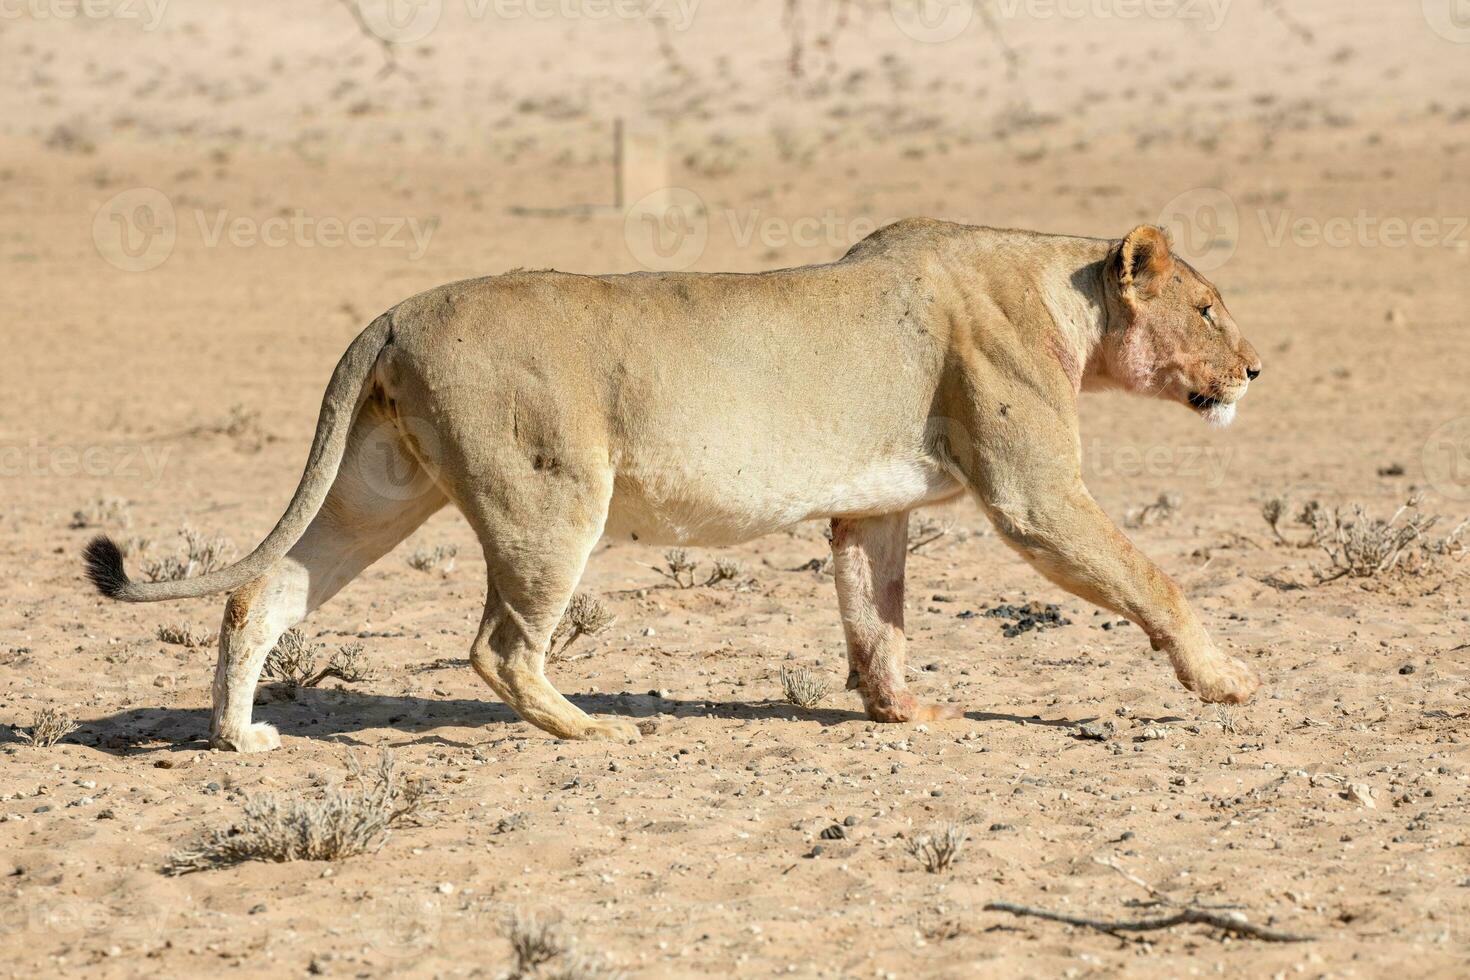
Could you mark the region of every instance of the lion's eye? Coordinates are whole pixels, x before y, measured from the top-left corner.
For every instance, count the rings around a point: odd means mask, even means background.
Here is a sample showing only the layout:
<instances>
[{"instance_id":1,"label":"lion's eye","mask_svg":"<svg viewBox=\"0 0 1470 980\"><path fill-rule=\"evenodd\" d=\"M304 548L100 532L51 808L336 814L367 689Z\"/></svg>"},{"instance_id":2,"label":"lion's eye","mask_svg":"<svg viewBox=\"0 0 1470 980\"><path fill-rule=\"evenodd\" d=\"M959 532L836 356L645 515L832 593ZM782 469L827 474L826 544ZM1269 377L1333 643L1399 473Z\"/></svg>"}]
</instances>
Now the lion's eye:
<instances>
[{"instance_id":1,"label":"lion's eye","mask_svg":"<svg viewBox=\"0 0 1470 980\"><path fill-rule=\"evenodd\" d=\"M1212 305L1207 305L1200 308L1199 311L1204 318L1208 321L1213 322L1213 309Z\"/></svg>"}]
</instances>

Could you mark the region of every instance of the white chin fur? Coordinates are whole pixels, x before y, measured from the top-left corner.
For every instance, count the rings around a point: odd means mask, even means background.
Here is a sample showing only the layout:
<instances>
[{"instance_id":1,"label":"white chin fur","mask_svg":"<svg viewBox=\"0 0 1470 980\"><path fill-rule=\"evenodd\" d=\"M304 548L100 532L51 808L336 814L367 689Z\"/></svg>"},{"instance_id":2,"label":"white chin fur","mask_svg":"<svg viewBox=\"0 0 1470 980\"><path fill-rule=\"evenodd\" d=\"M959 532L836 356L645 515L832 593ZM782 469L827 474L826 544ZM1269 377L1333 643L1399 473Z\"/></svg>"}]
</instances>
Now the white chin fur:
<instances>
[{"instance_id":1,"label":"white chin fur","mask_svg":"<svg viewBox=\"0 0 1470 980\"><path fill-rule=\"evenodd\" d=\"M1213 427L1223 428L1231 424L1236 414L1236 404L1217 404L1206 410L1202 414L1206 422Z\"/></svg>"}]
</instances>

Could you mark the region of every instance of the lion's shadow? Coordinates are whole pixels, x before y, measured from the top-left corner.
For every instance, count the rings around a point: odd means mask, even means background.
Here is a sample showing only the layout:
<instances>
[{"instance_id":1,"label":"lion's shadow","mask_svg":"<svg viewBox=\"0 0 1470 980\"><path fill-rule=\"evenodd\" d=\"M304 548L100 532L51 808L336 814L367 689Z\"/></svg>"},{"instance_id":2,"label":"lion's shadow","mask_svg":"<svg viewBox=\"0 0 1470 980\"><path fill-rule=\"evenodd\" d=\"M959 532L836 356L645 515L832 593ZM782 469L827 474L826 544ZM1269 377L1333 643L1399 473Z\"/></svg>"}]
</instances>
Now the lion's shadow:
<instances>
[{"instance_id":1,"label":"lion's shadow","mask_svg":"<svg viewBox=\"0 0 1470 980\"><path fill-rule=\"evenodd\" d=\"M312 737L352 743L359 732L377 730L423 735L429 740L468 746L489 738L536 733L507 706L495 700L384 695L343 690L305 690L294 699L267 699L255 705L254 720L273 724L283 736ZM780 701L719 702L675 699L645 694L571 694L568 699L589 714L628 717L673 725L686 718L783 721L816 721L824 727L868 721L863 712L840 708L799 709ZM187 750L196 751L205 747L210 713L209 708L131 708L84 721L72 739L115 755ZM964 719L981 723L997 722L1071 730L1092 719L1044 718L971 710ZM478 728L477 736L461 741L433 734L437 729Z\"/></svg>"}]
</instances>

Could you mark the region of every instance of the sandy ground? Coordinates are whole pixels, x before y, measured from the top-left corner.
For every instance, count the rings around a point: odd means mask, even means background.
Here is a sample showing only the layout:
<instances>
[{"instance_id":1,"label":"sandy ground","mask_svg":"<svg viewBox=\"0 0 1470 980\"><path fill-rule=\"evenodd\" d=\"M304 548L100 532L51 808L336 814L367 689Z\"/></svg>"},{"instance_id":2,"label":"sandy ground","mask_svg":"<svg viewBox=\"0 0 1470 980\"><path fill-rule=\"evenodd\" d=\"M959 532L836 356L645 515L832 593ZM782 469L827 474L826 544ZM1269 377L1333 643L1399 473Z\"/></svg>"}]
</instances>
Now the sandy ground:
<instances>
[{"instance_id":1,"label":"sandy ground","mask_svg":"<svg viewBox=\"0 0 1470 980\"><path fill-rule=\"evenodd\" d=\"M430 34L383 53L335 3L101 5L93 18L51 0L9 8L0 23L0 291L5 399L0 411L0 721L23 729L46 706L69 710L81 727L52 749L0 743L0 971L7 975L503 975L511 960L502 925L514 910L558 915L585 947L632 976L1464 975L1470 971L1470 634L1464 561L1442 560L1420 573L1309 584L1326 555L1277 543L1260 513L1269 498L1363 506L1384 517L1414 491L1442 534L1470 512L1465 280L1470 270L1467 51L1447 4L1189 3L1126 19L1127 3L988 4L962 25L891 17L886 4L809 5L794 25L778 3L703 2L666 27L573 4L548 17L446 1ZM325 378L348 339L382 308L439 282L521 266L619 272L648 264L649 231L613 206L613 119L667 141L668 180L704 202L691 268L749 270L833 259L874 224L908 214L1115 237L1139 221L1164 220L1219 285L1267 364L1233 428L1214 432L1177 407L1106 395L1085 398L1084 461L1093 494L1119 522L1164 493L1178 497L1172 515L1129 531L1185 587L1222 646L1256 665L1268 684L1253 704L1223 713L1192 700L1141 636L1042 581L997 541L971 505L936 515L953 531L911 557L908 606L913 687L967 706L965 719L916 727L872 726L847 693L810 712L781 703L780 668L802 664L841 684L845 655L820 526L731 549L749 576L735 585L673 589L649 568L658 552L606 543L584 578L619 620L552 669L554 683L589 711L650 720L653 733L632 747L558 742L518 721L464 664L483 596L483 562L461 517L446 510L304 625L328 649L360 637L377 676L282 698L263 688L256 716L280 727L282 750L248 757L206 749L213 650L161 643L158 626L218 627L219 598L149 607L106 603L83 586L77 552L96 525L172 554L181 523L249 549L274 522L296 482ZM436 789L430 808L375 855L338 863L252 864L177 878L159 872L170 852L237 818L247 793L316 794L383 747ZM1130 940L982 910L997 899L1110 918L1143 914L1150 893L1098 861L1107 859L1174 900L1238 904L1251 920L1318 937L1300 946L1240 941L1191 925ZM926 874L905 840L949 821L967 827L969 844L950 872ZM986 608L1031 600L1058 603L1071 625L1008 637ZM408 555L440 545L459 548L449 572L410 568ZM1079 738L1084 722L1113 722L1104 740Z\"/></svg>"}]
</instances>

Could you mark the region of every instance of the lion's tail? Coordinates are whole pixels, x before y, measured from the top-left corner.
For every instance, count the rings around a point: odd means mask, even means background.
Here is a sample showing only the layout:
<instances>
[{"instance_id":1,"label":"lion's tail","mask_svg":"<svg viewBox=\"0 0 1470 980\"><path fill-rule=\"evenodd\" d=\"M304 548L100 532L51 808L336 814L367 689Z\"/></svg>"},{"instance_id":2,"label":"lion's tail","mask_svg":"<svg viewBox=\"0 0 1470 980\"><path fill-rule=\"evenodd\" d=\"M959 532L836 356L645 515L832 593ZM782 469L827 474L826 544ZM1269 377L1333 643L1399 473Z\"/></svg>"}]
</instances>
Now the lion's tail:
<instances>
[{"instance_id":1,"label":"lion's tail","mask_svg":"<svg viewBox=\"0 0 1470 980\"><path fill-rule=\"evenodd\" d=\"M196 597L238 588L267 572L300 539L326 499L345 454L349 430L370 389L369 382L376 360L392 333L392 314L387 313L375 320L355 338L337 364L324 396L321 411L303 476L288 507L270 534L245 558L225 568L195 578L160 582L133 582L125 572L121 549L107 536L97 536L87 545L84 553L87 577L103 596L127 602L147 602Z\"/></svg>"}]
</instances>

